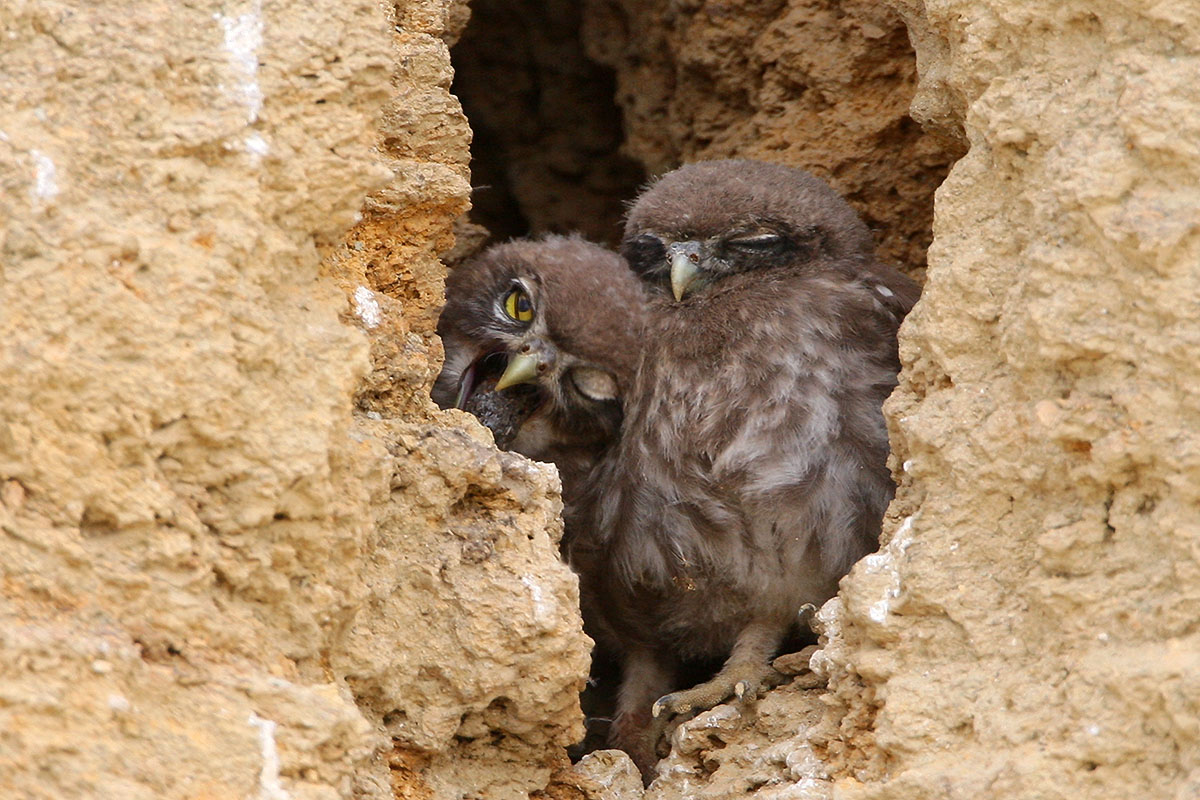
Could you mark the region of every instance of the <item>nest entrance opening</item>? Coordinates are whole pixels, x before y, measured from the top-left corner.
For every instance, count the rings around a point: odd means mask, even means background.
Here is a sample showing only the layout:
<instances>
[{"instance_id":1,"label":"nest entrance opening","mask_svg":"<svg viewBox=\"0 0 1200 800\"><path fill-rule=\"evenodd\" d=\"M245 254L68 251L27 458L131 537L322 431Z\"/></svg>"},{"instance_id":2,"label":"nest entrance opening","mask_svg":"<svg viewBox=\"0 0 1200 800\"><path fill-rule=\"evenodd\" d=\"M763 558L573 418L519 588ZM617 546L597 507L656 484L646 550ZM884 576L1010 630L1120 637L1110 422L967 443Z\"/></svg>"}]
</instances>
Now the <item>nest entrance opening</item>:
<instances>
[{"instance_id":1,"label":"nest entrance opening","mask_svg":"<svg viewBox=\"0 0 1200 800\"><path fill-rule=\"evenodd\" d=\"M495 241L528 234L581 232L588 239L613 246L619 239L625 202L635 196L646 176L639 165L619 152L624 137L620 111L615 102L615 79L612 71L588 59L581 36L582 16L580 4L566 0L473 0L471 21L451 53L456 73L452 91L460 100L473 131L471 221L486 227Z\"/></svg>"}]
</instances>

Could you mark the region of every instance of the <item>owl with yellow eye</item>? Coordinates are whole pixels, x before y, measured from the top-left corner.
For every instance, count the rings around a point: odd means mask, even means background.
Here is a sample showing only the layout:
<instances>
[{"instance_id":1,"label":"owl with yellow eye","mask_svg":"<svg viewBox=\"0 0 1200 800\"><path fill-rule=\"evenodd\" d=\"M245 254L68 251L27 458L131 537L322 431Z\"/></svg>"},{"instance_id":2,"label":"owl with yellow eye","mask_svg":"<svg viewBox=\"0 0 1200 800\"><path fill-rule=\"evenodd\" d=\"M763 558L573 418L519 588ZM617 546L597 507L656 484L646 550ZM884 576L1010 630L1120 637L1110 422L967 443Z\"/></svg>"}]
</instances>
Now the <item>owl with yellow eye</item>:
<instances>
[{"instance_id":1,"label":"owl with yellow eye","mask_svg":"<svg viewBox=\"0 0 1200 800\"><path fill-rule=\"evenodd\" d=\"M587 475L617 439L623 416L622 400L631 387L637 370L647 293L643 285L616 254L576 236L550 236L535 240L518 240L494 246L454 270L446 281L446 303L436 328L445 348L445 363L431 394L440 407L467 409L492 430L499 447L557 465L563 483L564 517L568 539L576 526Z\"/></svg>"}]
</instances>

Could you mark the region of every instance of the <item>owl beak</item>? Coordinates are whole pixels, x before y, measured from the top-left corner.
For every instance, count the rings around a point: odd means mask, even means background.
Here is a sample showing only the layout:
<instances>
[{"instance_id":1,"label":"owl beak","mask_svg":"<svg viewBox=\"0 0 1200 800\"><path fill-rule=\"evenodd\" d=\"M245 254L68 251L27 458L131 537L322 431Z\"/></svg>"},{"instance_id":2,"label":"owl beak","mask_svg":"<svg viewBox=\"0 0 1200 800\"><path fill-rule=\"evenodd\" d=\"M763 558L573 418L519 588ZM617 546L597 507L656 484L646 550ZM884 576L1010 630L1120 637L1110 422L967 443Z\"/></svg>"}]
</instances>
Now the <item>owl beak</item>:
<instances>
[{"instance_id":1,"label":"owl beak","mask_svg":"<svg viewBox=\"0 0 1200 800\"><path fill-rule=\"evenodd\" d=\"M671 267L671 283L674 296L677 301L681 301L689 289L696 281L700 274L698 265L700 261L701 243L693 241L673 242L668 248Z\"/></svg>"},{"instance_id":2,"label":"owl beak","mask_svg":"<svg viewBox=\"0 0 1200 800\"><path fill-rule=\"evenodd\" d=\"M495 386L495 390L499 391L515 385L535 380L539 372L539 359L534 355L517 354L511 357L505 370Z\"/></svg>"}]
</instances>

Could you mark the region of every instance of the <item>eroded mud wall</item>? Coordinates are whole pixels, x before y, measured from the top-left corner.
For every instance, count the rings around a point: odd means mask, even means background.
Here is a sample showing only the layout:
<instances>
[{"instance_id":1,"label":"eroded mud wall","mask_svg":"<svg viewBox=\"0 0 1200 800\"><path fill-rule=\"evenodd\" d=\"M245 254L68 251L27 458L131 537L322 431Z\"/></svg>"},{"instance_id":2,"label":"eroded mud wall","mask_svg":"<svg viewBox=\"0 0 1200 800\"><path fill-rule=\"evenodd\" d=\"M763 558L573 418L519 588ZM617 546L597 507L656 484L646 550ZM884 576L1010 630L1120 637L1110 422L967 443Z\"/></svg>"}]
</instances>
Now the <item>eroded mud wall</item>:
<instances>
[{"instance_id":1,"label":"eroded mud wall","mask_svg":"<svg viewBox=\"0 0 1200 800\"><path fill-rule=\"evenodd\" d=\"M576 697L587 666L573 577L556 559L558 481L551 470L496 451L477 424L433 410L426 393L440 355L431 327L444 273L436 258L467 199L468 128L452 96L444 30L464 17L447 3L314 2L301 5L259 0L167 4L19 2L0 9L0 254L0 571L3 575L0 642L0 793L7 797L183 798L460 796L521 797L543 784L580 726Z\"/></svg>"},{"instance_id":2,"label":"eroded mud wall","mask_svg":"<svg viewBox=\"0 0 1200 800\"><path fill-rule=\"evenodd\" d=\"M960 147L922 131L907 112L916 84L916 65L906 30L896 10L873 0L798 0L664 3L657 0L587 0L585 6L584 44L592 58L614 68L626 130L625 149L655 175L693 160L730 157L761 158L803 167L826 179L852 203L873 229L882 255L920 278L930 237L931 197Z\"/></svg>"},{"instance_id":3,"label":"eroded mud wall","mask_svg":"<svg viewBox=\"0 0 1200 800\"><path fill-rule=\"evenodd\" d=\"M1048 4L991 1L899 4L913 31L923 75L916 114L947 130L961 130L970 148L939 190L926 290L903 332L904 373L888 410L901 485L886 560L861 564L846 585L836 687L852 718L875 718L871 736L853 737L844 762L871 778L865 785L842 783L845 798L1186 798L1200 795L1200 415L1196 353L1200 353L1200 239L1195 189L1200 171L1200 94L1192 77L1200 45L1193 3Z\"/></svg>"},{"instance_id":4,"label":"eroded mud wall","mask_svg":"<svg viewBox=\"0 0 1200 800\"><path fill-rule=\"evenodd\" d=\"M448 47L467 20L461 2L237 2L65 4L39 0L0 9L0 575L0 795L20 797L527 797L566 764L562 746L581 734L575 696L587 667L572 578L554 556L558 502L553 472L494 450L480 426L427 402L441 347L431 332L454 221L467 207L469 129L452 94ZM829 644L816 662L832 691L781 687L744 717L725 705L684 727L652 797L870 798L1160 798L1188 800L1200 792L1200 534L1196 199L1200 105L1194 74L1200 19L1185 1L1107 6L1005 2L706 4L594 0L585 8L583 40L594 58L615 68L630 153L654 171L691 158L732 154L781 158L827 174L873 222L888 254L920 272L932 189L951 157L970 148L939 190L926 294L904 331L905 375L889 407L900 487L881 553L861 563L822 615ZM544 798L639 797L643 790L622 759L601 756L553 781ZM914 38L921 79L913 114L938 135L925 138L902 115L915 80L900 17Z\"/></svg>"}]
</instances>

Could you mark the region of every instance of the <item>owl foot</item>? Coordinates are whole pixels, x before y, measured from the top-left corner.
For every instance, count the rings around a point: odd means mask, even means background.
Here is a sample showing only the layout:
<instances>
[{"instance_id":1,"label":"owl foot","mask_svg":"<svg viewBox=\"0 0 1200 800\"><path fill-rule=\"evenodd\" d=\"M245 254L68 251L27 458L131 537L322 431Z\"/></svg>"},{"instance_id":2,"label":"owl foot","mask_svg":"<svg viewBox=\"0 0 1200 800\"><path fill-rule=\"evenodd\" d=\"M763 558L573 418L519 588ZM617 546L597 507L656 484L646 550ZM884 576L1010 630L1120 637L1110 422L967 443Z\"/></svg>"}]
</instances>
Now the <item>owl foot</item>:
<instances>
[{"instance_id":1,"label":"owl foot","mask_svg":"<svg viewBox=\"0 0 1200 800\"><path fill-rule=\"evenodd\" d=\"M740 703L750 702L757 698L762 690L773 687L784 680L785 676L766 663L741 662L736 664L728 664L713 678L688 690L670 693L658 699L652 707L649 734L650 741L655 742L657 756L665 756L669 750L669 739L675 728L693 714L708 710L733 697Z\"/></svg>"},{"instance_id":2,"label":"owl foot","mask_svg":"<svg viewBox=\"0 0 1200 800\"><path fill-rule=\"evenodd\" d=\"M732 697L744 702L750 701L757 698L761 690L775 686L785 678L769 664L743 662L734 664L729 664L710 680L685 691L673 692L658 699L651 708L654 720L670 718L707 710Z\"/></svg>"}]
</instances>

